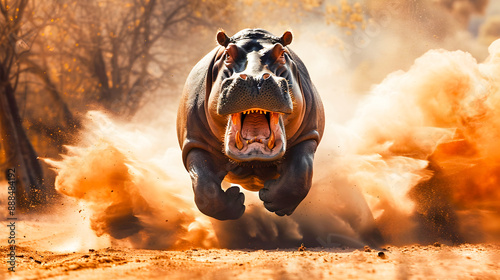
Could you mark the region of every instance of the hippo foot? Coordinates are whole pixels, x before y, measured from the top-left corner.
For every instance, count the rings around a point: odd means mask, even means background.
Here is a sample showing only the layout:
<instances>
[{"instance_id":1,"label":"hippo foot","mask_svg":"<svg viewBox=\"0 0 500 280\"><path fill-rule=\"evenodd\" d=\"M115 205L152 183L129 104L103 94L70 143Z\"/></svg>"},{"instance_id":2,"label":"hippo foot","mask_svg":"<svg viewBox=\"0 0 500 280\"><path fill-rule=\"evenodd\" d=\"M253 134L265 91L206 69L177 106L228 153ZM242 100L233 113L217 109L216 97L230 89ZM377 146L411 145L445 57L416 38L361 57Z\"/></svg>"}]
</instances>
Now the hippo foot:
<instances>
[{"instance_id":1,"label":"hippo foot","mask_svg":"<svg viewBox=\"0 0 500 280\"><path fill-rule=\"evenodd\" d=\"M201 191L195 192L195 201L198 208L204 214L219 220L232 220L240 218L243 214L245 210L244 202L245 198L243 193L239 192L239 187L232 187L225 191L219 190L221 191L201 193Z\"/></svg>"},{"instance_id":2,"label":"hippo foot","mask_svg":"<svg viewBox=\"0 0 500 280\"><path fill-rule=\"evenodd\" d=\"M307 195L309 188L305 185L297 185L297 182L291 182L282 177L278 178L279 179L266 181L263 188L259 191L259 197L264 203L266 209L271 212L275 212L278 216L291 215L299 204Z\"/></svg>"}]
</instances>

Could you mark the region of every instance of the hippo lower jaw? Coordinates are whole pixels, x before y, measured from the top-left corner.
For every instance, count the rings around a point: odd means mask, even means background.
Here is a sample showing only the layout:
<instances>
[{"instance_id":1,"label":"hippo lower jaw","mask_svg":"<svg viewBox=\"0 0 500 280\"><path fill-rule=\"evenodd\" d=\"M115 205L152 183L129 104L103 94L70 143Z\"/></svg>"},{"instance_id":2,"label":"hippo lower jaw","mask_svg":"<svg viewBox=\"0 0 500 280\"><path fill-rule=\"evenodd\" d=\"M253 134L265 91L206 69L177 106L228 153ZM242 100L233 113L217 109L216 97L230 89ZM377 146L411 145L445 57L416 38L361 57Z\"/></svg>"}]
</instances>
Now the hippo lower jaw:
<instances>
[{"instance_id":1,"label":"hippo lower jaw","mask_svg":"<svg viewBox=\"0 0 500 280\"><path fill-rule=\"evenodd\" d=\"M226 155L231 159L237 162L260 161L274 161L280 159L284 154L286 150L286 137L282 117L280 113L267 111L263 109L255 108L232 114L229 118L224 141L224 150Z\"/></svg>"}]
</instances>

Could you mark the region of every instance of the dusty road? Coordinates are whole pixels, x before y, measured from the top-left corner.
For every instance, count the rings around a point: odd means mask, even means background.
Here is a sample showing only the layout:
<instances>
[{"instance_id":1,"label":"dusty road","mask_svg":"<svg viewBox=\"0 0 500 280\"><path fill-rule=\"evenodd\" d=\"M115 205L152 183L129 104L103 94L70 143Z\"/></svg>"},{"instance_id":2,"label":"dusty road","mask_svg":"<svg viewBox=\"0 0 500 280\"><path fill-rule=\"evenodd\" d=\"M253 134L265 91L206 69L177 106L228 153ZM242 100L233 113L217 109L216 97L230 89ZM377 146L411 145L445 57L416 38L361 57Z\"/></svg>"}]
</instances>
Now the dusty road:
<instances>
[{"instance_id":1,"label":"dusty road","mask_svg":"<svg viewBox=\"0 0 500 280\"><path fill-rule=\"evenodd\" d=\"M193 249L181 251L139 250L124 248L109 248L80 253L71 253L61 254L48 251L40 251L27 247L19 247L17 251L18 266L16 273L8 273L4 262L1 277L7 279L186 279L500 279L500 244L483 244L481 245L464 245L453 247L444 245L392 247L367 252L363 249L339 248L335 249L307 248L304 252L296 249L274 250L255 250ZM5 246L1 248L1 255L8 254Z\"/></svg>"}]
</instances>

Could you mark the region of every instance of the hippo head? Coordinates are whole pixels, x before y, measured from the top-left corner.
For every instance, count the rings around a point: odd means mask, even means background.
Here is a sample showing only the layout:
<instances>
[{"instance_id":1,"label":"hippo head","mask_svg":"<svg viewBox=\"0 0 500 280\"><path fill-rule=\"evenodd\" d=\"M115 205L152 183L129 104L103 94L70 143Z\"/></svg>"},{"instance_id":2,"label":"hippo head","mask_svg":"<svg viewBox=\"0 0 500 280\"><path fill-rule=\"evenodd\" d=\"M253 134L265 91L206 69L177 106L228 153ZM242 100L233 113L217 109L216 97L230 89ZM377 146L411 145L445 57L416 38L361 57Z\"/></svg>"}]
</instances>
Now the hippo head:
<instances>
[{"instance_id":1,"label":"hippo head","mask_svg":"<svg viewBox=\"0 0 500 280\"><path fill-rule=\"evenodd\" d=\"M229 38L222 30L217 33L217 41L223 47L221 55L214 65L213 84L209 104L212 117L223 121L225 129L223 138L224 148L224 153L231 159L238 162L259 161L274 161L279 159L284 155L287 145L287 136L293 127L288 127L296 117L302 103L302 97L296 76L297 70L287 46L292 40L292 33L287 31L281 37L277 37L262 29L245 29Z\"/></svg>"}]
</instances>

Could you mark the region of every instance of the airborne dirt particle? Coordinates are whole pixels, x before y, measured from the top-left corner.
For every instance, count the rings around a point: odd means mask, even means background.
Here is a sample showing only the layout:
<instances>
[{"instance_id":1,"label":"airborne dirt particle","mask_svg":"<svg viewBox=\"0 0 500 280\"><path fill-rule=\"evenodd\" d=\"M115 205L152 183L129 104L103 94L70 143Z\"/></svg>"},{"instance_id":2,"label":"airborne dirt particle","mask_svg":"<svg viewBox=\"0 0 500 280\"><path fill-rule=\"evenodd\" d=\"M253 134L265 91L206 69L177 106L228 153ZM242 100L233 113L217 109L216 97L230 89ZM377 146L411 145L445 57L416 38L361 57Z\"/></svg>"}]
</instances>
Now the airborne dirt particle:
<instances>
[{"instance_id":1,"label":"airborne dirt particle","mask_svg":"<svg viewBox=\"0 0 500 280\"><path fill-rule=\"evenodd\" d=\"M436 242L432 244L434 245L432 246L437 247L442 247L442 244L438 242Z\"/></svg>"},{"instance_id":2,"label":"airborne dirt particle","mask_svg":"<svg viewBox=\"0 0 500 280\"><path fill-rule=\"evenodd\" d=\"M305 247L303 243L302 243L300 247L299 246L298 251L306 251L307 248Z\"/></svg>"}]
</instances>

